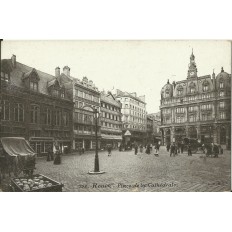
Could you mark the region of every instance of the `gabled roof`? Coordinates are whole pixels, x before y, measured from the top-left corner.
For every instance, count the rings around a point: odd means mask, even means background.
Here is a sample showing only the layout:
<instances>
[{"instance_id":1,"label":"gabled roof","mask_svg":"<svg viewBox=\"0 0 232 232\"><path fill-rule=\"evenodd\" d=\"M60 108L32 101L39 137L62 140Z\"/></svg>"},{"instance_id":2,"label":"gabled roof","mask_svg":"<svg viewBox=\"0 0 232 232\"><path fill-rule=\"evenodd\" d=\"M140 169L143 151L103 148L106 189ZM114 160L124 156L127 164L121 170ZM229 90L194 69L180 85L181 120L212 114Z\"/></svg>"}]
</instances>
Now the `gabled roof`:
<instances>
[{"instance_id":1,"label":"gabled roof","mask_svg":"<svg viewBox=\"0 0 232 232\"><path fill-rule=\"evenodd\" d=\"M37 69L32 68L32 70L28 71L28 72L23 74L22 79L23 80L27 78L32 74L35 73L38 79L39 80L40 80L39 76L36 70Z\"/></svg>"},{"instance_id":2,"label":"gabled roof","mask_svg":"<svg viewBox=\"0 0 232 232\"><path fill-rule=\"evenodd\" d=\"M23 82L24 79L30 75L30 74L35 73L37 74L39 79L40 79L38 87L38 92L44 94L49 95L48 88L48 82L50 85L56 81L56 77L52 75L48 74L36 69L26 65L19 62L16 62L16 66L13 68L12 64L11 59L5 59L0 63L7 64L8 64L9 67L12 67L11 76L11 84L21 88L25 88L25 84Z\"/></svg>"}]
</instances>

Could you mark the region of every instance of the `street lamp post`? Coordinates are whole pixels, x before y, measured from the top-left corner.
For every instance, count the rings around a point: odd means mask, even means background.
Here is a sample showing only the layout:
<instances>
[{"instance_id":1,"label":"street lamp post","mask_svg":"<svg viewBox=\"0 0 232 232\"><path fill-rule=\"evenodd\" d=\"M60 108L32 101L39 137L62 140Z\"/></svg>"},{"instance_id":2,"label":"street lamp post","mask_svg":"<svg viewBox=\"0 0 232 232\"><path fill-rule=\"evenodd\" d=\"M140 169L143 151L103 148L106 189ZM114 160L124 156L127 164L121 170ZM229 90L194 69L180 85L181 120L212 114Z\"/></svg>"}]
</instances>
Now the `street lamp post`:
<instances>
[{"instance_id":1,"label":"street lamp post","mask_svg":"<svg viewBox=\"0 0 232 232\"><path fill-rule=\"evenodd\" d=\"M99 113L96 108L95 110L94 108L95 127L95 144L96 142L95 151L94 167L94 171L90 171L87 173L92 174L101 174L105 173L104 171L100 171L99 164L98 149L98 127Z\"/></svg>"}]
</instances>

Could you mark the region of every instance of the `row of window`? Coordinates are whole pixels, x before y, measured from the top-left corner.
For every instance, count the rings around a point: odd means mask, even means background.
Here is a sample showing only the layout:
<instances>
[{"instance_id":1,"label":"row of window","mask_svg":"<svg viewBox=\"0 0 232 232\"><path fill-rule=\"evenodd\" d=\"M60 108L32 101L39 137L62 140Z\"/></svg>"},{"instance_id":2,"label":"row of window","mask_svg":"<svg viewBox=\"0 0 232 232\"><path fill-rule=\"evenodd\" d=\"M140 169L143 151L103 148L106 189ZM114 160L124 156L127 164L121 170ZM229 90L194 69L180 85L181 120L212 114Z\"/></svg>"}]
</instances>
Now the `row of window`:
<instances>
[{"instance_id":1,"label":"row of window","mask_svg":"<svg viewBox=\"0 0 232 232\"><path fill-rule=\"evenodd\" d=\"M130 104L125 104L125 108L130 108L132 110L145 114L146 111L145 110L138 107L134 106Z\"/></svg>"},{"instance_id":2,"label":"row of window","mask_svg":"<svg viewBox=\"0 0 232 232\"><path fill-rule=\"evenodd\" d=\"M105 118L111 119L117 121L121 121L121 117L116 115L105 112L102 112L102 117Z\"/></svg>"},{"instance_id":3,"label":"row of window","mask_svg":"<svg viewBox=\"0 0 232 232\"><path fill-rule=\"evenodd\" d=\"M209 85L203 85L202 89L204 93L205 92L207 92L211 89L209 89ZM196 92L196 88L195 87L191 87L193 88L190 88L190 93L192 93L192 94ZM177 92L177 95L183 95L183 89L179 89ZM224 82L220 82L219 84L219 88L222 89L224 88ZM165 93L168 94L168 93L169 92Z\"/></svg>"},{"instance_id":4,"label":"row of window","mask_svg":"<svg viewBox=\"0 0 232 232\"><path fill-rule=\"evenodd\" d=\"M208 113L210 114L202 114L201 116L201 120L204 121L212 120L213 118L212 119L212 114ZM179 117L176 117L176 123L182 123L186 122L185 117L181 116L177 116ZM194 122L198 121L198 119L197 115L190 115L189 118L189 122ZM224 112L219 112L219 119L226 119L226 113ZM163 119L163 123L171 123L171 117L164 117Z\"/></svg>"},{"instance_id":5,"label":"row of window","mask_svg":"<svg viewBox=\"0 0 232 232\"><path fill-rule=\"evenodd\" d=\"M121 127L121 125L114 124L106 122L101 122L101 125L107 127L111 128L120 129Z\"/></svg>"},{"instance_id":6,"label":"row of window","mask_svg":"<svg viewBox=\"0 0 232 232\"><path fill-rule=\"evenodd\" d=\"M108 109L113 111L120 112L120 108L116 107L106 103L102 102L101 103L101 107Z\"/></svg>"},{"instance_id":7,"label":"row of window","mask_svg":"<svg viewBox=\"0 0 232 232\"><path fill-rule=\"evenodd\" d=\"M98 111L99 112L99 107L95 106L96 105L91 105L84 102L78 101L76 101L75 104L75 108L92 107L90 108L97 109Z\"/></svg>"},{"instance_id":8,"label":"row of window","mask_svg":"<svg viewBox=\"0 0 232 232\"><path fill-rule=\"evenodd\" d=\"M204 99L209 99L214 96L211 96L211 93L206 93L208 94L203 94L199 95L191 96L185 98L184 101L194 101ZM164 104L169 104L178 102L182 101L179 99L165 99L161 102ZM220 91L219 93L219 97L224 97L225 95L225 91Z\"/></svg>"},{"instance_id":9,"label":"row of window","mask_svg":"<svg viewBox=\"0 0 232 232\"><path fill-rule=\"evenodd\" d=\"M146 129L145 126L137 125L124 124L124 128L129 128L134 129L145 130Z\"/></svg>"},{"instance_id":10,"label":"row of window","mask_svg":"<svg viewBox=\"0 0 232 232\"><path fill-rule=\"evenodd\" d=\"M211 110L212 108L212 104L203 104L202 106L201 104L201 109L204 110ZM188 109L189 112L193 112L198 110L198 106L190 106ZM185 108L181 107L183 108L176 108L176 113L183 113L185 112ZM219 107L220 109L224 109L225 107L225 102L219 102ZM163 114L169 114L171 113L171 109L163 109Z\"/></svg>"},{"instance_id":11,"label":"row of window","mask_svg":"<svg viewBox=\"0 0 232 232\"><path fill-rule=\"evenodd\" d=\"M92 134L95 133L95 127L86 125L74 125L74 130L80 133L88 134ZM98 128L98 132L99 134L99 130Z\"/></svg>"},{"instance_id":12,"label":"row of window","mask_svg":"<svg viewBox=\"0 0 232 232\"><path fill-rule=\"evenodd\" d=\"M125 122L132 121L130 122L142 123L146 123L146 120L144 119L139 118L131 116L124 115L123 119L124 119Z\"/></svg>"},{"instance_id":13,"label":"row of window","mask_svg":"<svg viewBox=\"0 0 232 232\"><path fill-rule=\"evenodd\" d=\"M125 103L126 102L130 102L139 106L143 107L144 109L145 105L145 104L140 102L140 101L135 100L131 98L124 98ZM122 99L123 98L119 99L122 100Z\"/></svg>"},{"instance_id":14,"label":"row of window","mask_svg":"<svg viewBox=\"0 0 232 232\"><path fill-rule=\"evenodd\" d=\"M93 122L93 115L84 114L84 113L75 112L74 116L74 120L80 122L92 124Z\"/></svg>"},{"instance_id":15,"label":"row of window","mask_svg":"<svg viewBox=\"0 0 232 232\"><path fill-rule=\"evenodd\" d=\"M69 113L67 112L63 112L59 109L57 109L53 112L50 108L46 108L43 112L40 112L40 107L37 105L31 104L29 109L29 113L30 123L36 124L39 123L40 116L42 119L42 123L47 125L51 125L53 120L54 125L60 126L63 122L63 125L68 126L69 124ZM24 122L25 118L25 113L24 104L20 103L14 103L13 106L13 114L11 118L10 111L10 105L9 101L3 100L2 103L2 120L10 121L8 120L12 119L13 121L20 122Z\"/></svg>"},{"instance_id":16,"label":"row of window","mask_svg":"<svg viewBox=\"0 0 232 232\"><path fill-rule=\"evenodd\" d=\"M100 98L90 94L86 92L82 91L76 89L75 92L75 96L77 96L81 98L84 98L88 100L93 101L97 103L99 103L100 99Z\"/></svg>"}]
</instances>

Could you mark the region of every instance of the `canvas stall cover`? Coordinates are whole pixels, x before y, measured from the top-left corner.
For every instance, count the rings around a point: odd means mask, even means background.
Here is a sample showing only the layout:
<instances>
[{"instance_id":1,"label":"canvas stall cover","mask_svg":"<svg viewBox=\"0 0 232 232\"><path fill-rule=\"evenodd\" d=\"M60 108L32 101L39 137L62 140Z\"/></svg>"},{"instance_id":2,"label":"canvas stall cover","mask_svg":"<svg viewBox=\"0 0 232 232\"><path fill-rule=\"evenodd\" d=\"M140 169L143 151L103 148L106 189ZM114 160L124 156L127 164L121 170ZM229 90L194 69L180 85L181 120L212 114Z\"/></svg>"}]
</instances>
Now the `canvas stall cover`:
<instances>
[{"instance_id":1,"label":"canvas stall cover","mask_svg":"<svg viewBox=\"0 0 232 232\"><path fill-rule=\"evenodd\" d=\"M35 152L33 150L30 146L28 142L23 138L19 137L3 137L2 136L1 141L3 148L8 155L13 156L20 156L24 157L31 156L35 156Z\"/></svg>"}]
</instances>

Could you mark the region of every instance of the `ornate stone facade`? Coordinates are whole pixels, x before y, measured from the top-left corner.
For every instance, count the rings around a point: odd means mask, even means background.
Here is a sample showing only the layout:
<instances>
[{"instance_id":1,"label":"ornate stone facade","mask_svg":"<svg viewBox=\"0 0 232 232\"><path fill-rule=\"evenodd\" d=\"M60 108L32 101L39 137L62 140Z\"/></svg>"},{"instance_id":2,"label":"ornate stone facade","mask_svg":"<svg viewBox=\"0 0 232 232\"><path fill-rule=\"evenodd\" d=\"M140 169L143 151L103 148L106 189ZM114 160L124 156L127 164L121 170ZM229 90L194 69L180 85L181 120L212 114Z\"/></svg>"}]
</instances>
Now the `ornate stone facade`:
<instances>
[{"instance_id":1,"label":"ornate stone facade","mask_svg":"<svg viewBox=\"0 0 232 232\"><path fill-rule=\"evenodd\" d=\"M161 102L160 106L161 114L161 122L162 142L164 145L172 142L176 142L180 141L185 137L195 138L204 143L211 142L217 143L225 146L230 149L231 127L231 74L226 73L222 68L220 73L216 76L214 71L212 75L200 76L197 75L197 68L193 52L190 57L190 62L187 75L187 79L171 83L168 81L161 91Z\"/></svg>"}]
</instances>

